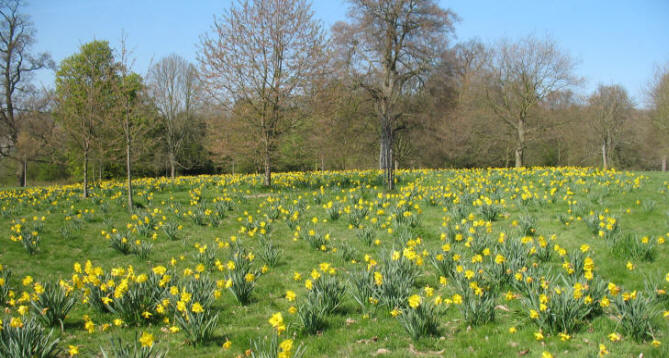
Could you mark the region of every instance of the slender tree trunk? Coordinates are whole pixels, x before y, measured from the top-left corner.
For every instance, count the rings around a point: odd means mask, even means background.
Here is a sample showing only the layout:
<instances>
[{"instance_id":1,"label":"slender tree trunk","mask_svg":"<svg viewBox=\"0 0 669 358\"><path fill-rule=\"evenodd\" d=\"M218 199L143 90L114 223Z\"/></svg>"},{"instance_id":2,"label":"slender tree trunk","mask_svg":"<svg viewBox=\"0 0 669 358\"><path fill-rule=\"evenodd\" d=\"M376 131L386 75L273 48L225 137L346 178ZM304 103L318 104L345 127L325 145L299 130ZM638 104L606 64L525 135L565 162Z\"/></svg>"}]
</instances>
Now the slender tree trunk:
<instances>
[{"instance_id":1,"label":"slender tree trunk","mask_svg":"<svg viewBox=\"0 0 669 358\"><path fill-rule=\"evenodd\" d=\"M525 123L524 119L519 119L517 128L518 140L517 147L515 150L515 168L519 168L523 166L524 153L525 141Z\"/></svg>"},{"instance_id":2,"label":"slender tree trunk","mask_svg":"<svg viewBox=\"0 0 669 358\"><path fill-rule=\"evenodd\" d=\"M664 155L662 158L661 166L662 172L666 172L667 168L667 155Z\"/></svg>"},{"instance_id":3,"label":"slender tree trunk","mask_svg":"<svg viewBox=\"0 0 669 358\"><path fill-rule=\"evenodd\" d=\"M27 159L24 155L22 166L23 164L22 172L22 176L23 180L22 185L23 187L27 187Z\"/></svg>"},{"instance_id":4,"label":"slender tree trunk","mask_svg":"<svg viewBox=\"0 0 669 358\"><path fill-rule=\"evenodd\" d=\"M271 186L271 168L270 153L269 148L265 148L264 163L264 167L265 173L264 180L264 184L267 188Z\"/></svg>"},{"instance_id":5,"label":"slender tree trunk","mask_svg":"<svg viewBox=\"0 0 669 358\"><path fill-rule=\"evenodd\" d=\"M607 152L607 148L606 143L603 143L602 146L602 154L603 166L603 170L607 170L608 169Z\"/></svg>"},{"instance_id":6,"label":"slender tree trunk","mask_svg":"<svg viewBox=\"0 0 669 358\"><path fill-rule=\"evenodd\" d=\"M386 117L383 124L382 135L382 141L383 153L382 158L384 159L382 169L385 169L385 173L387 188L390 191L394 189L394 175L392 146L393 134L391 125Z\"/></svg>"},{"instance_id":7,"label":"slender tree trunk","mask_svg":"<svg viewBox=\"0 0 669 358\"><path fill-rule=\"evenodd\" d=\"M87 199L89 195L88 190L88 151L84 149L84 170L83 177L84 175L83 192L83 197Z\"/></svg>"},{"instance_id":8,"label":"slender tree trunk","mask_svg":"<svg viewBox=\"0 0 669 358\"><path fill-rule=\"evenodd\" d=\"M126 161L127 183L127 189L128 209L131 213L134 207L133 202L132 174L131 173L131 153L129 140L127 140L126 145Z\"/></svg>"},{"instance_id":9,"label":"slender tree trunk","mask_svg":"<svg viewBox=\"0 0 669 358\"><path fill-rule=\"evenodd\" d=\"M25 179L26 173L25 158L21 158L18 162L19 168L18 166L17 173L18 185L21 187L25 187Z\"/></svg>"}]
</instances>

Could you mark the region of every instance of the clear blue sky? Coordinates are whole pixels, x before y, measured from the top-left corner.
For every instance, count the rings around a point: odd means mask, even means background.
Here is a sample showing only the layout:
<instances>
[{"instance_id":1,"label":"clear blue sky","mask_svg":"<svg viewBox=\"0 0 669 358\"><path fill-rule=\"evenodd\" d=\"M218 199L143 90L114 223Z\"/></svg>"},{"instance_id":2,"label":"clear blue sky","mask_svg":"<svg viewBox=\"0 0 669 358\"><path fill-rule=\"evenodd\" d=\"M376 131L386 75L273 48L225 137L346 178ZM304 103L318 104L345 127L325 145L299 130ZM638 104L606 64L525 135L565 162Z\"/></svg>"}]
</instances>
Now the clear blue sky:
<instances>
[{"instance_id":1,"label":"clear blue sky","mask_svg":"<svg viewBox=\"0 0 669 358\"><path fill-rule=\"evenodd\" d=\"M452 9L462 20L456 24L456 42L477 38L490 44L503 37L514 39L533 33L540 36L549 35L578 61L577 73L587 80L577 92L588 93L600 83L607 84L619 83L626 87L638 104L643 105L644 90L652 75L654 66L669 62L669 0L641 0L633 1L611 0L491 0L485 1L461 0L441 1L442 6ZM108 40L114 47L118 47L122 30L126 33L135 63L134 70L144 75L150 63L174 52L194 62L200 34L208 31L212 23L214 14L220 15L229 4L230 0L57 0L29 0L26 10L37 27L36 49L50 52L56 62L76 52L80 45L93 39ZM346 18L346 4L341 0L313 0L316 17L322 20L327 30L336 21ZM34 80L48 87L53 86L53 74L45 71L38 74Z\"/></svg>"}]
</instances>

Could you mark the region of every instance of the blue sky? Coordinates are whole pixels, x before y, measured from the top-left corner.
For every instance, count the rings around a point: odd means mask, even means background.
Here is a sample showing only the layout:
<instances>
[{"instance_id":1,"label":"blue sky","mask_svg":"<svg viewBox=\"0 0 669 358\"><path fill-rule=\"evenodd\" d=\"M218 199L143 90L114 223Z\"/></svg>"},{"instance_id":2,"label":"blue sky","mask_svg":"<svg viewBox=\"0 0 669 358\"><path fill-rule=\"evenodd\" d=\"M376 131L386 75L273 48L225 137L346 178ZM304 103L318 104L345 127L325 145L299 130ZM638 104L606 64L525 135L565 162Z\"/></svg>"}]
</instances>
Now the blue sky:
<instances>
[{"instance_id":1,"label":"blue sky","mask_svg":"<svg viewBox=\"0 0 669 358\"><path fill-rule=\"evenodd\" d=\"M577 91L586 95L600 83L624 85L640 106L644 104L644 90L651 78L655 66L669 63L669 0L610 1L596 0L492 0L486 1L458 0L442 1L442 6L452 9L461 18L455 27L456 42L477 38L486 43L493 43L501 38L517 39L532 33L542 36L549 35L566 51L578 61L577 73L587 81ZM127 35L136 73L145 73L149 65L164 56L176 53L194 62L200 35L210 29L214 14L220 15L231 2L227 0L161 0L30 0L24 11L30 15L37 28L36 50L50 52L56 62L76 52L80 45L93 39L107 40L117 48L123 30ZM346 4L340 0L313 0L315 16L321 20L327 29L336 21L346 19ZM35 81L49 87L53 86L53 73L43 71L36 76Z\"/></svg>"}]
</instances>

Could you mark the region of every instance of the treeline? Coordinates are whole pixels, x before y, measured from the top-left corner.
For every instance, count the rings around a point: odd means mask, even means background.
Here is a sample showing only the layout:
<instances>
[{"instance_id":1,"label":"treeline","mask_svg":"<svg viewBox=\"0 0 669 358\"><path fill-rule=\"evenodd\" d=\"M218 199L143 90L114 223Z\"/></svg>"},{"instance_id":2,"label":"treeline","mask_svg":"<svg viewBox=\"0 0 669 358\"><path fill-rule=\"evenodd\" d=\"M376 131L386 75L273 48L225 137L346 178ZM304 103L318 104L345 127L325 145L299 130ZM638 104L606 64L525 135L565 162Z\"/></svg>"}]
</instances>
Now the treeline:
<instances>
[{"instance_id":1,"label":"treeline","mask_svg":"<svg viewBox=\"0 0 669 358\"><path fill-rule=\"evenodd\" d=\"M196 64L174 54L156 61L144 75L135 73L124 41L115 49L106 41L91 41L56 66L47 54L33 54L34 26L22 11L22 0L2 1L0 37L2 99L0 117L0 152L5 176L24 186L31 181L76 180L85 182L117 177L154 176L231 172L262 172L269 186L272 171L385 168L387 181L392 186L393 168L558 165L597 166L651 170L664 168L669 147L669 67L658 68L648 88L647 103L634 103L623 86L603 83L587 97L575 94L583 79L576 77L574 59L551 39L532 36L488 44L475 40L453 43L458 15L430 0L349 0L349 17L327 31L314 18L309 2L302 0L245 0L235 2L199 40ZM31 87L31 73L42 68L54 68L57 77L52 90Z\"/></svg>"}]
</instances>

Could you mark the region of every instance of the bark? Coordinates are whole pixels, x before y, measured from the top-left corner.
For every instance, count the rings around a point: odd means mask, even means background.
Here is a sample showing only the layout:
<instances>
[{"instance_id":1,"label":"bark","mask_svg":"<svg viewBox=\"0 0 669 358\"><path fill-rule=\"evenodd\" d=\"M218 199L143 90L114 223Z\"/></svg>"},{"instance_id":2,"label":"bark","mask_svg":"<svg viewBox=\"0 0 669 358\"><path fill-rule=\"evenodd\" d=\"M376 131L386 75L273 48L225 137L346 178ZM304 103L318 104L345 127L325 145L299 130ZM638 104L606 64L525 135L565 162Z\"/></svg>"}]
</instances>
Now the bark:
<instances>
[{"instance_id":1,"label":"bark","mask_svg":"<svg viewBox=\"0 0 669 358\"><path fill-rule=\"evenodd\" d=\"M517 132L518 138L517 147L515 150L515 168L519 168L523 166L524 155L525 141L525 122L523 119L519 119L517 127Z\"/></svg>"},{"instance_id":2,"label":"bark","mask_svg":"<svg viewBox=\"0 0 669 358\"><path fill-rule=\"evenodd\" d=\"M608 168L607 152L607 148L606 143L603 143L602 146L602 154L603 166L603 170L607 170Z\"/></svg>"},{"instance_id":3,"label":"bark","mask_svg":"<svg viewBox=\"0 0 669 358\"><path fill-rule=\"evenodd\" d=\"M126 143L126 161L127 181L127 185L128 207L129 211L133 211L133 190L132 185L131 162L131 152L129 138Z\"/></svg>"},{"instance_id":4,"label":"bark","mask_svg":"<svg viewBox=\"0 0 669 358\"><path fill-rule=\"evenodd\" d=\"M392 146L393 140L393 134L391 125L388 120L384 120L382 134L381 146L382 148L382 167L381 169L385 170L385 176L387 185L387 189L390 191L394 189L394 175Z\"/></svg>"},{"instance_id":5,"label":"bark","mask_svg":"<svg viewBox=\"0 0 669 358\"><path fill-rule=\"evenodd\" d=\"M83 197L87 199L89 195L88 190L88 152L86 149L84 152L84 170L83 177L84 175L83 192Z\"/></svg>"},{"instance_id":6,"label":"bark","mask_svg":"<svg viewBox=\"0 0 669 358\"><path fill-rule=\"evenodd\" d=\"M269 149L266 149L264 155L264 167L265 173L264 180L264 184L267 188L271 186L271 166L270 153Z\"/></svg>"},{"instance_id":7,"label":"bark","mask_svg":"<svg viewBox=\"0 0 669 358\"><path fill-rule=\"evenodd\" d=\"M22 171L21 175L22 177L22 182L21 184L23 187L27 187L27 158L24 157L22 163Z\"/></svg>"},{"instance_id":8,"label":"bark","mask_svg":"<svg viewBox=\"0 0 669 358\"><path fill-rule=\"evenodd\" d=\"M667 157L665 154L662 158L661 166L662 172L666 172L667 168Z\"/></svg>"},{"instance_id":9,"label":"bark","mask_svg":"<svg viewBox=\"0 0 669 358\"><path fill-rule=\"evenodd\" d=\"M170 150L168 155L169 159L170 171L170 178L173 179L175 178L175 169L176 171L175 164L175 157L174 152Z\"/></svg>"}]
</instances>

